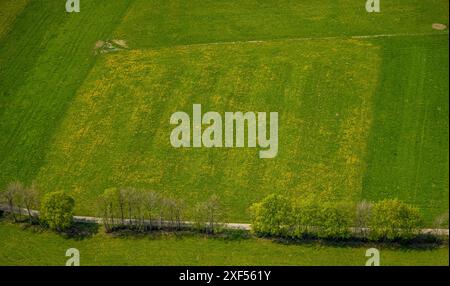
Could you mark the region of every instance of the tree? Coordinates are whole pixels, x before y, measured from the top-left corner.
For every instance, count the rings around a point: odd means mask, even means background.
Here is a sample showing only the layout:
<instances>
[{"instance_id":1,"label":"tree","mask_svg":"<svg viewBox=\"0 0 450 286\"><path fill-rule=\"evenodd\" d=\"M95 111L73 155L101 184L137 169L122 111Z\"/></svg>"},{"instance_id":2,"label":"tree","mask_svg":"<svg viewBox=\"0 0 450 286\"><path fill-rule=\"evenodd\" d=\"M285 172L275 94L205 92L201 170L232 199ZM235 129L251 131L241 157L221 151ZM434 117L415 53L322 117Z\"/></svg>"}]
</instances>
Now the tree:
<instances>
[{"instance_id":1,"label":"tree","mask_svg":"<svg viewBox=\"0 0 450 286\"><path fill-rule=\"evenodd\" d=\"M10 213L15 223L16 222L17 222L16 210L17 206L17 201L15 201L19 198L23 188L23 184L19 182L13 182L8 185L4 193L3 192L3 196L8 206L9 210Z\"/></svg>"},{"instance_id":2,"label":"tree","mask_svg":"<svg viewBox=\"0 0 450 286\"><path fill-rule=\"evenodd\" d=\"M117 196L117 200L118 206L120 212L120 216L122 225L125 225L125 217L126 199L127 191L126 189L122 189L116 192Z\"/></svg>"},{"instance_id":3,"label":"tree","mask_svg":"<svg viewBox=\"0 0 450 286\"><path fill-rule=\"evenodd\" d=\"M167 198L163 200L164 215L165 219L169 222L169 226L171 227L175 227L180 230L182 222L181 216L182 218L183 203L182 201L177 199L171 198Z\"/></svg>"},{"instance_id":4,"label":"tree","mask_svg":"<svg viewBox=\"0 0 450 286\"><path fill-rule=\"evenodd\" d=\"M385 199L385 200L378 202L373 205L370 223L370 237L375 240L385 240L408 239L412 238L416 233L417 229L421 226L422 218L419 209L404 203L396 199Z\"/></svg>"},{"instance_id":5,"label":"tree","mask_svg":"<svg viewBox=\"0 0 450 286\"><path fill-rule=\"evenodd\" d=\"M129 189L124 189L123 188L122 193L124 200L124 205L125 207L128 220L128 225L131 226L133 225L132 218L133 220L133 213L135 205L134 190L135 189L131 189L127 188Z\"/></svg>"},{"instance_id":6,"label":"tree","mask_svg":"<svg viewBox=\"0 0 450 286\"><path fill-rule=\"evenodd\" d=\"M301 238L307 236L318 236L318 227L321 214L321 203L317 199L311 198L307 198L297 201L293 204L292 227L288 235L294 238Z\"/></svg>"},{"instance_id":7,"label":"tree","mask_svg":"<svg viewBox=\"0 0 450 286\"><path fill-rule=\"evenodd\" d=\"M207 214L207 223L208 221L210 231L214 233L216 226L217 226L221 216L221 205L219 197L216 195L212 195L206 202L205 206Z\"/></svg>"},{"instance_id":8,"label":"tree","mask_svg":"<svg viewBox=\"0 0 450 286\"><path fill-rule=\"evenodd\" d=\"M143 194L143 199L144 217L147 218L148 222L148 229L152 231L152 227L154 216L156 215L158 208L158 206L161 200L160 196L155 192L151 191L148 191Z\"/></svg>"},{"instance_id":9,"label":"tree","mask_svg":"<svg viewBox=\"0 0 450 286\"><path fill-rule=\"evenodd\" d=\"M26 190L25 186L23 184L19 183L17 183L15 191L13 193L13 200L15 203L15 210L18 214L18 220L22 220L22 213L24 206L24 194Z\"/></svg>"},{"instance_id":10,"label":"tree","mask_svg":"<svg viewBox=\"0 0 450 286\"><path fill-rule=\"evenodd\" d=\"M105 190L101 196L99 197L99 201L98 205L100 214L106 231L109 232L113 230L116 226L117 222L116 221L116 217L119 213L118 200L119 197L118 190L114 188L110 188Z\"/></svg>"},{"instance_id":11,"label":"tree","mask_svg":"<svg viewBox=\"0 0 450 286\"><path fill-rule=\"evenodd\" d=\"M449 224L449 212L447 211L439 215L435 218L433 223L433 227L438 229L443 228L447 228L448 230Z\"/></svg>"},{"instance_id":12,"label":"tree","mask_svg":"<svg viewBox=\"0 0 450 286\"><path fill-rule=\"evenodd\" d=\"M145 220L144 197L145 197L143 192L135 189L129 189L128 194L127 202L129 207L130 222L131 226L133 226L139 231L145 230L144 229Z\"/></svg>"},{"instance_id":13,"label":"tree","mask_svg":"<svg viewBox=\"0 0 450 286\"><path fill-rule=\"evenodd\" d=\"M144 224L144 216L143 205L144 205L143 201L144 197L142 192L133 188L129 188L120 190L119 202L124 205L120 208L123 209L126 214L128 222L127 224L130 228L134 228L140 231L143 230Z\"/></svg>"},{"instance_id":14,"label":"tree","mask_svg":"<svg viewBox=\"0 0 450 286\"><path fill-rule=\"evenodd\" d=\"M282 236L287 235L292 222L292 204L290 200L282 195L272 194L265 198L262 202L253 204L250 209L253 223L252 228L253 232L259 235Z\"/></svg>"},{"instance_id":15,"label":"tree","mask_svg":"<svg viewBox=\"0 0 450 286\"><path fill-rule=\"evenodd\" d=\"M372 203L365 201L364 201L357 203L356 208L355 221L354 225L360 232L363 236L367 236L367 230L369 226L370 219L372 207Z\"/></svg>"},{"instance_id":16,"label":"tree","mask_svg":"<svg viewBox=\"0 0 450 286\"><path fill-rule=\"evenodd\" d=\"M30 225L32 222L33 224L34 215L33 217L32 210L34 209L38 209L39 207L39 194L35 185L36 184L32 184L30 187L24 188L23 189L22 201L27 211L28 216Z\"/></svg>"},{"instance_id":17,"label":"tree","mask_svg":"<svg viewBox=\"0 0 450 286\"><path fill-rule=\"evenodd\" d=\"M207 201L197 204L195 209L196 209L195 221L196 227L200 229L204 229L208 232L214 233L217 227L222 214L221 211L222 210L219 198L217 195L212 195Z\"/></svg>"},{"instance_id":18,"label":"tree","mask_svg":"<svg viewBox=\"0 0 450 286\"><path fill-rule=\"evenodd\" d=\"M42 201L41 211L40 213L42 222L47 225L50 229L60 231L66 230L72 226L73 220L73 211L75 204L74 199L63 192L52 192L45 195Z\"/></svg>"},{"instance_id":19,"label":"tree","mask_svg":"<svg viewBox=\"0 0 450 286\"><path fill-rule=\"evenodd\" d=\"M343 239L351 237L350 227L354 221L354 209L351 204L347 203L326 202L321 204L319 215L319 219L317 220L318 234L318 238L337 239Z\"/></svg>"}]
</instances>

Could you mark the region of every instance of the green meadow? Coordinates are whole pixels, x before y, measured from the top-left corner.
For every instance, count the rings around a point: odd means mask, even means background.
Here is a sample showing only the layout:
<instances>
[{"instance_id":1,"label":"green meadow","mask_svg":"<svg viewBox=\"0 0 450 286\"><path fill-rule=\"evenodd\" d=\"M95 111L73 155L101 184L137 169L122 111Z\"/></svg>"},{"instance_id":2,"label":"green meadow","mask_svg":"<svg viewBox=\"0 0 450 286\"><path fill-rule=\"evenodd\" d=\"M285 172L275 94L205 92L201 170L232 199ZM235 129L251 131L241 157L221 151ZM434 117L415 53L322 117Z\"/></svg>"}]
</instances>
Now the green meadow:
<instances>
[{"instance_id":1,"label":"green meadow","mask_svg":"<svg viewBox=\"0 0 450 286\"><path fill-rule=\"evenodd\" d=\"M398 198L421 208L427 223L431 227L436 217L448 212L449 190L448 29L438 31L431 27L435 23L448 24L448 0L396 0L383 2L382 13L367 14L363 2L351 0L282 1L232 0L223 1L139 0L96 1L82 0L81 13L67 14L63 2L54 0L0 0L0 189L15 181L36 184L42 194L57 190L67 191L75 198L77 215L96 215L96 199L105 189L113 187L131 187L155 191L183 199L189 209L214 194L219 196L225 208L225 220L231 222L249 222L248 206L269 194L280 193L299 198L313 196L342 201L376 201L386 198ZM279 112L279 153L275 159L260 159L256 148L176 149L170 145L170 116L179 110L192 114L192 104L201 104L204 111ZM268 254L266 260L248 260L248 263L291 264L325 264L330 260L310 261L295 258L289 262L276 260ZM252 240L231 247L258 247L289 252L285 246ZM79 244L87 249L103 239L125 250L132 242L100 237ZM0 225L0 236L4 241L20 235L17 228ZM118 50L100 50L99 43L115 39L126 45ZM215 255L197 263L246 263L239 254L235 260L219 260ZM33 244L45 243L58 238L49 234L39 234ZM11 260L12 264L52 263L50 255L47 261ZM189 238L199 248L223 242L197 241ZM195 263L195 255L185 260L172 260L173 263ZM392 264L403 264L401 259L393 251ZM338 249L323 250L330 255L337 255L345 249ZM107 257L94 258L90 262L107 263ZM427 264L419 252L416 264ZM166 243L179 244L178 239L153 243ZM296 245L295 251L313 251ZM8 263L3 247L1 261ZM162 265L170 261L151 261ZM357 261L350 257L346 265Z\"/></svg>"},{"instance_id":2,"label":"green meadow","mask_svg":"<svg viewBox=\"0 0 450 286\"><path fill-rule=\"evenodd\" d=\"M36 179L41 188L48 190L66 189L77 198L79 212L88 214L96 204L95 197L105 189L116 186L148 188L183 198L190 206L214 194L218 194L227 208L228 221L246 221L246 211L250 204L273 192L286 193L299 196L313 193L327 196L331 199L356 200L361 198L366 143L372 119L371 114L372 91L376 86L379 59L376 46L355 40L335 41L332 48L326 40L300 43L272 43L190 47L124 52L99 59L79 90L55 134L54 141L47 152L46 163L41 167ZM279 152L275 159L260 159L257 149L244 148L226 149L176 149L171 146L169 136L174 126L169 124L171 114L179 110L192 113L192 103L201 103L204 111L212 110L220 112L233 110L278 111L280 115Z\"/></svg>"},{"instance_id":3,"label":"green meadow","mask_svg":"<svg viewBox=\"0 0 450 286\"><path fill-rule=\"evenodd\" d=\"M365 255L368 248L373 246L363 245L354 247L346 246L326 245L319 243L287 244L263 239L249 238L209 238L199 235L186 235L158 234L146 236L120 238L107 235L101 231L89 238L79 240L64 238L57 234L49 232L30 229L24 229L20 226L0 222L0 236L3 240L0 255L0 265L21 265L64 266L68 258L65 255L68 248L77 248L80 252L80 265L85 266L93 266L97 265L110 266L169 266L173 265L182 266L291 266L299 265L310 266L364 266L367 259ZM439 266L448 266L448 247L410 249L386 247L374 245L380 250L380 263L384 266Z\"/></svg>"}]
</instances>

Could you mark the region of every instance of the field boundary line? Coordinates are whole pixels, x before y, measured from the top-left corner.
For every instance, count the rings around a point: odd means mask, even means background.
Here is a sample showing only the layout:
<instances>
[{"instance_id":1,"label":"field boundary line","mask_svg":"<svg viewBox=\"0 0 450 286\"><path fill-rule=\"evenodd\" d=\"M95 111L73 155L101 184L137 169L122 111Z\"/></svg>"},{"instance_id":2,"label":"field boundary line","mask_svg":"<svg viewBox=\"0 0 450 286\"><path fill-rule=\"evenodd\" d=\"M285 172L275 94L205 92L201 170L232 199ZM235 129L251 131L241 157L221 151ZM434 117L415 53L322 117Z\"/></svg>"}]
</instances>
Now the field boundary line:
<instances>
[{"instance_id":1,"label":"field boundary line","mask_svg":"<svg viewBox=\"0 0 450 286\"><path fill-rule=\"evenodd\" d=\"M195 226L196 222L186 221L182 221L178 224L176 222L153 220L151 221L147 220L143 220L145 225L149 225L163 227L173 227L175 224L182 228L187 228ZM251 224L239 223L223 223L219 222L214 225L223 227L227 229L234 230L238 230L251 231ZM425 228L418 230L420 234L426 234L442 236L449 236L449 229L437 229ZM80 216L74 216L73 218L75 222L84 223L90 223L103 224L103 219L98 217ZM367 228L355 227L351 227L349 230L353 233L363 233L371 230ZM15 208L13 213L19 213L27 215L27 210L23 209ZM0 205L0 210L6 212L10 212L9 207L4 205ZM125 226L126 225L137 221L134 219L129 219L124 219ZM34 216L38 216L40 211L32 210L29 212ZM117 218L118 222L122 219ZM206 222L205 225L209 225Z\"/></svg>"},{"instance_id":2,"label":"field boundary line","mask_svg":"<svg viewBox=\"0 0 450 286\"><path fill-rule=\"evenodd\" d=\"M384 34L362 35L344 35L340 36L318 37L309 37L287 38L272 39L260 40L253 40L231 41L216 42L204 43L186 44L182 44L170 46L166 46L142 48L142 50L155 50L175 48L192 47L227 45L250 44L262 44L266 43L287 42L296 42L316 40L328 40L351 39L372 39L383 38L406 37L433 36L449 35L449 31L442 31L444 32L424 33L398 33Z\"/></svg>"}]
</instances>

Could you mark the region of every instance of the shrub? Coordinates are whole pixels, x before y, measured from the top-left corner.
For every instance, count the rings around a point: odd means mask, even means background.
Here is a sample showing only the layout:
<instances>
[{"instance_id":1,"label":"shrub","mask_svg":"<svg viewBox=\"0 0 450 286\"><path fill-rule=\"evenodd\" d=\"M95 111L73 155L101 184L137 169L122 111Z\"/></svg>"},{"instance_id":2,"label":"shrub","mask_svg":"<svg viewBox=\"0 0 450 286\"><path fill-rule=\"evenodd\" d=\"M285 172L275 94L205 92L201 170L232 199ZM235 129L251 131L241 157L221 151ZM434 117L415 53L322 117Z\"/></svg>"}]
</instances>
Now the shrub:
<instances>
[{"instance_id":1,"label":"shrub","mask_svg":"<svg viewBox=\"0 0 450 286\"><path fill-rule=\"evenodd\" d=\"M41 213L41 221L51 229L53 230L62 231L66 230L72 226L73 220L73 210L75 203L73 199L69 196L63 192L54 192L46 194L42 200Z\"/></svg>"},{"instance_id":2,"label":"shrub","mask_svg":"<svg viewBox=\"0 0 450 286\"><path fill-rule=\"evenodd\" d=\"M306 199L295 203L293 209L293 223L289 235L293 238L314 237L318 236L318 228L320 216L321 208L320 202L316 200L312 199Z\"/></svg>"},{"instance_id":3,"label":"shrub","mask_svg":"<svg viewBox=\"0 0 450 286\"><path fill-rule=\"evenodd\" d=\"M294 221L293 226L290 231L290 236L294 238L313 237L338 239L347 238L351 236L350 228L353 222L353 209L350 204L341 203L323 202L319 200L315 200L307 199L295 204L293 211L293 215Z\"/></svg>"},{"instance_id":4,"label":"shrub","mask_svg":"<svg viewBox=\"0 0 450 286\"><path fill-rule=\"evenodd\" d=\"M274 194L265 198L262 202L253 204L250 209L253 223L252 227L252 231L258 235L281 236L287 235L292 224L292 204L289 199L280 195Z\"/></svg>"},{"instance_id":5,"label":"shrub","mask_svg":"<svg viewBox=\"0 0 450 286\"><path fill-rule=\"evenodd\" d=\"M350 229L354 220L354 213L353 208L351 204L343 203L334 203L328 202L322 204L320 209L319 216L317 222L317 234L319 238L338 239L343 239L348 238L352 235Z\"/></svg>"},{"instance_id":6,"label":"shrub","mask_svg":"<svg viewBox=\"0 0 450 286\"><path fill-rule=\"evenodd\" d=\"M396 199L387 199L374 204L372 208L370 222L370 237L374 240L396 240L398 239L403 240L410 239L414 236L416 231L421 225L422 220L421 215L418 209L402 202Z\"/></svg>"}]
</instances>

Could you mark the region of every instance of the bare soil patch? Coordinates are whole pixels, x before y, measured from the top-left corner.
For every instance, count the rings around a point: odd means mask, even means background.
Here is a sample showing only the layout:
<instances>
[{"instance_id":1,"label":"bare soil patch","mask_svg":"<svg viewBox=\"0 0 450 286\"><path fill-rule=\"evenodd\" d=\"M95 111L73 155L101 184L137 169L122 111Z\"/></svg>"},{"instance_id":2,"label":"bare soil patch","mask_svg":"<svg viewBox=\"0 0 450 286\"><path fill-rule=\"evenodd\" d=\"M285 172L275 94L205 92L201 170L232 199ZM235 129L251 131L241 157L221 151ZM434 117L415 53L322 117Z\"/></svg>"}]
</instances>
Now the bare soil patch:
<instances>
[{"instance_id":1,"label":"bare soil patch","mask_svg":"<svg viewBox=\"0 0 450 286\"><path fill-rule=\"evenodd\" d=\"M433 29L438 30L443 30L447 29L447 26L443 24L438 23L434 23L432 26Z\"/></svg>"},{"instance_id":2,"label":"bare soil patch","mask_svg":"<svg viewBox=\"0 0 450 286\"><path fill-rule=\"evenodd\" d=\"M95 45L93 50L95 55L109 53L123 50L129 48L126 41L124 40L119 39L115 39L113 40L109 40L103 41L105 40L100 40L96 41Z\"/></svg>"}]
</instances>

